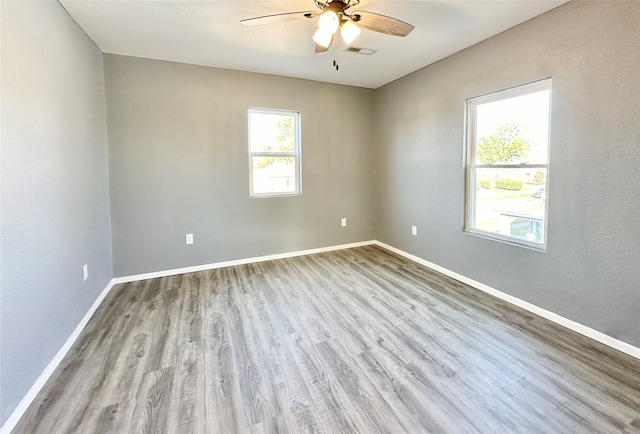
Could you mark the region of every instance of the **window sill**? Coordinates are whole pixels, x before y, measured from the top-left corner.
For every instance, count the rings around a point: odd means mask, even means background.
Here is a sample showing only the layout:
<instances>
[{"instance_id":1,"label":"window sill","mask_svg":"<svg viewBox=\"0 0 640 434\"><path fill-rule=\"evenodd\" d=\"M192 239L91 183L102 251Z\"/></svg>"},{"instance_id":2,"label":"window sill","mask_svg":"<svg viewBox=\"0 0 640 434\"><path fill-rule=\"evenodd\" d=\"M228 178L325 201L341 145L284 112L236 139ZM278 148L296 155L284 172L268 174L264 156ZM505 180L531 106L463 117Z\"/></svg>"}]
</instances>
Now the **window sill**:
<instances>
[{"instance_id":1,"label":"window sill","mask_svg":"<svg viewBox=\"0 0 640 434\"><path fill-rule=\"evenodd\" d=\"M545 253L547 252L547 247L546 243L544 244L530 243L525 241L519 240L513 238L501 236L500 235L482 231L470 229L463 229L462 233L480 238L505 244L538 252Z\"/></svg>"}]
</instances>

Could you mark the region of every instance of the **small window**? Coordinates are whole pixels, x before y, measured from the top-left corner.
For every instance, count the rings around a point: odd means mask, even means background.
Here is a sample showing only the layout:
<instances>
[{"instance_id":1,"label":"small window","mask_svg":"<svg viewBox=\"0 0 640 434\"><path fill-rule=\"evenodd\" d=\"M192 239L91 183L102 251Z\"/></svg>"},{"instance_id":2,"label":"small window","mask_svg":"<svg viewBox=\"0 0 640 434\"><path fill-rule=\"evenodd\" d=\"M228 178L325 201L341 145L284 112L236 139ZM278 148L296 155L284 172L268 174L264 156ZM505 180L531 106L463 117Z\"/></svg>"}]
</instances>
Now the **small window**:
<instances>
[{"instance_id":1,"label":"small window","mask_svg":"<svg viewBox=\"0 0 640 434\"><path fill-rule=\"evenodd\" d=\"M301 195L300 158L300 113L296 111L255 108L250 108L248 112L248 127L250 182L250 197L263 197Z\"/></svg>"},{"instance_id":2,"label":"small window","mask_svg":"<svg viewBox=\"0 0 640 434\"><path fill-rule=\"evenodd\" d=\"M549 131L551 92L551 79L541 81L481 96L467 100L467 156L466 175L467 183L465 231L537 249L546 249L546 240L549 162Z\"/></svg>"}]
</instances>

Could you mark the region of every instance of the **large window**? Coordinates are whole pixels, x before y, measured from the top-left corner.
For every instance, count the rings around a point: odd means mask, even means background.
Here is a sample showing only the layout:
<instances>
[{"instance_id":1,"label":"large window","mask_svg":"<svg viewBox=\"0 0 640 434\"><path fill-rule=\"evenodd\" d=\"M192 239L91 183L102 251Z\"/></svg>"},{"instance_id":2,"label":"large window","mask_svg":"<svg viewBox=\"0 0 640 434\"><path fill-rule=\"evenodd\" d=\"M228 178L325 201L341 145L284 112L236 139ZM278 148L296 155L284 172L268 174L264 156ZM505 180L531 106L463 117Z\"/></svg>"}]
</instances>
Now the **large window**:
<instances>
[{"instance_id":1,"label":"large window","mask_svg":"<svg viewBox=\"0 0 640 434\"><path fill-rule=\"evenodd\" d=\"M473 98L467 101L467 163L466 168L467 190L465 231L539 249L546 249L546 239L549 161L549 128L551 93L551 79L537 82Z\"/></svg>"},{"instance_id":2,"label":"large window","mask_svg":"<svg viewBox=\"0 0 640 434\"><path fill-rule=\"evenodd\" d=\"M249 140L250 190L250 197L260 197L297 195L301 194L300 163L300 113L295 111L255 108L250 108L248 112Z\"/></svg>"}]
</instances>

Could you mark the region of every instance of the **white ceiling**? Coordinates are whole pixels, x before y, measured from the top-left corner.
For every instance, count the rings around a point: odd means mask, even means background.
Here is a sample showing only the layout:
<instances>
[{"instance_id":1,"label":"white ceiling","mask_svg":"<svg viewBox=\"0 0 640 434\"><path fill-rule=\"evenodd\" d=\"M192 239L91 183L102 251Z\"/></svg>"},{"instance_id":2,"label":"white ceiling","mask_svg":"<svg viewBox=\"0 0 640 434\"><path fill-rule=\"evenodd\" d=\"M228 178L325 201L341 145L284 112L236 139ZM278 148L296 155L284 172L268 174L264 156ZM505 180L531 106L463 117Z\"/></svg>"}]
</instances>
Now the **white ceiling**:
<instances>
[{"instance_id":1,"label":"white ceiling","mask_svg":"<svg viewBox=\"0 0 640 434\"><path fill-rule=\"evenodd\" d=\"M379 50L372 56L345 52L342 44L338 50L339 72L332 67L334 53L333 46L327 53L315 54L312 36L317 24L317 18L250 27L239 24L240 19L286 12L316 10L313 0L267 0L247 1L235 0L203 1L59 0L69 13L95 42L103 52L286 76L371 88L376 88L479 42L562 4L569 0L536 0L486 1L376 0L364 5L361 9L394 17L413 24L416 29L404 39L364 30L351 46Z\"/></svg>"}]
</instances>

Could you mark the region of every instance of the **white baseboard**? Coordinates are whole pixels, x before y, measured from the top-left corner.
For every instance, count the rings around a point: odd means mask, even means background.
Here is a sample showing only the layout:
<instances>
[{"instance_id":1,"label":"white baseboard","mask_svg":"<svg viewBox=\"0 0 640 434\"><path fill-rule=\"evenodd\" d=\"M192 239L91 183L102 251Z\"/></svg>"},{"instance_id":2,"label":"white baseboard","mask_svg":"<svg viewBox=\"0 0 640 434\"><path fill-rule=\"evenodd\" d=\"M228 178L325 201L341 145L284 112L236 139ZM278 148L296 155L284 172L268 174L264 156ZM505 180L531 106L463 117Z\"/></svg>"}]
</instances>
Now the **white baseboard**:
<instances>
[{"instance_id":1,"label":"white baseboard","mask_svg":"<svg viewBox=\"0 0 640 434\"><path fill-rule=\"evenodd\" d=\"M293 257L345 249L362 246L376 244L375 240L366 241L325 247L277 254L256 257L213 263L181 268L160 271L114 278L114 283L125 283L155 278L202 271L233 266Z\"/></svg>"},{"instance_id":2,"label":"white baseboard","mask_svg":"<svg viewBox=\"0 0 640 434\"><path fill-rule=\"evenodd\" d=\"M627 354L635 358L640 359L640 348L614 338L608 335L547 310L525 301L517 298L438 265L381 242L377 241L374 244L386 249L452 278L530 312L601 343Z\"/></svg>"},{"instance_id":3,"label":"white baseboard","mask_svg":"<svg viewBox=\"0 0 640 434\"><path fill-rule=\"evenodd\" d=\"M47 366L7 420L0 429L0 434L9 434L35 399L37 395L61 362L104 299L115 284L124 283L148 279L232 266L259 262L338 250L375 244L374 240L367 241L284 253L222 262L142 274L120 277L111 280L98 297L64 344Z\"/></svg>"},{"instance_id":4,"label":"white baseboard","mask_svg":"<svg viewBox=\"0 0 640 434\"><path fill-rule=\"evenodd\" d=\"M84 316L64 344L56 354L9 417L0 429L0 434L9 434L14 428L50 377L57 368L65 356L71 348L91 318L114 285L113 278L102 291Z\"/></svg>"},{"instance_id":5,"label":"white baseboard","mask_svg":"<svg viewBox=\"0 0 640 434\"><path fill-rule=\"evenodd\" d=\"M482 291L558 324L634 357L640 360L640 349L617 339L507 294L440 266L376 240L367 241L292 252L222 262L135 275L120 277L112 279L100 294L62 347L57 353L1 428L0 434L9 434L35 399L37 395L71 348L78 337L111 289L116 284L226 267L338 250L369 245L376 245L416 262Z\"/></svg>"}]
</instances>

